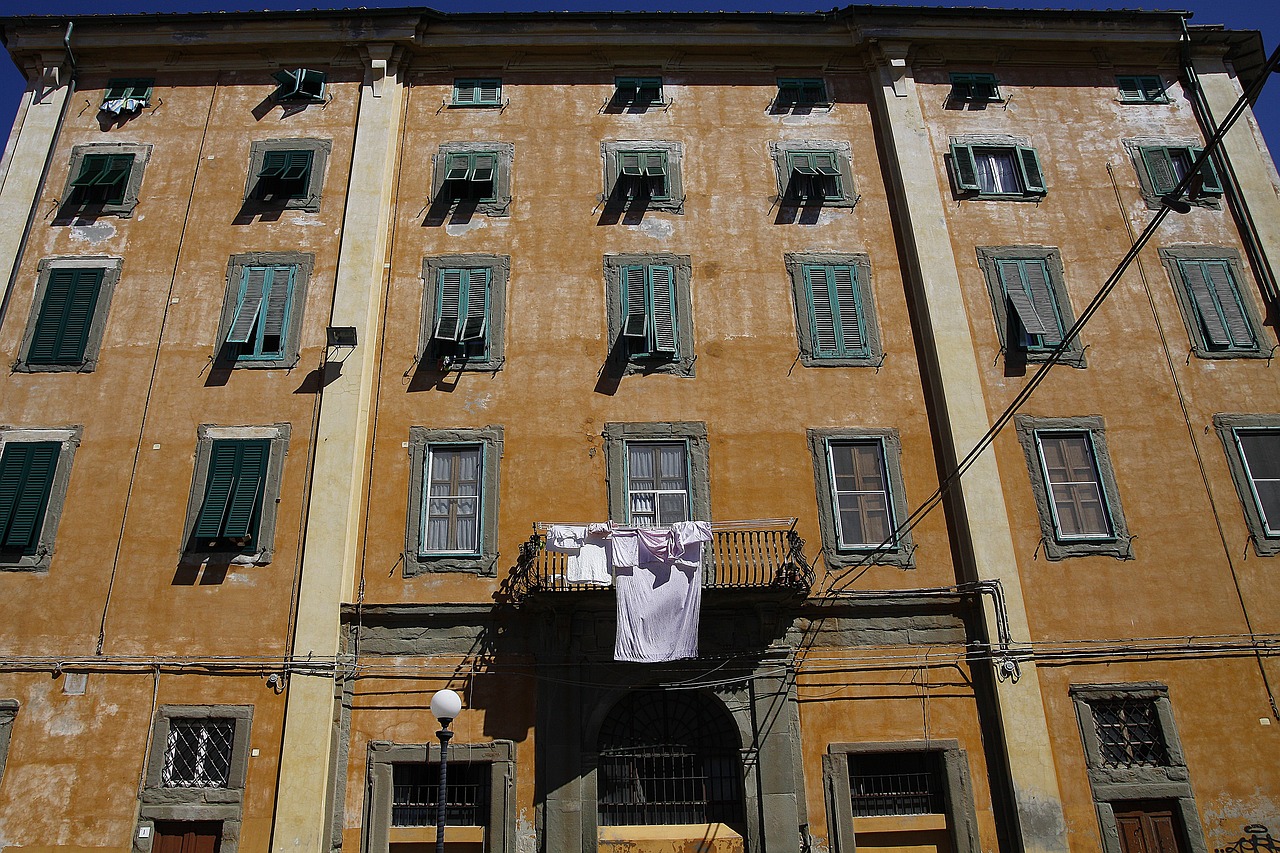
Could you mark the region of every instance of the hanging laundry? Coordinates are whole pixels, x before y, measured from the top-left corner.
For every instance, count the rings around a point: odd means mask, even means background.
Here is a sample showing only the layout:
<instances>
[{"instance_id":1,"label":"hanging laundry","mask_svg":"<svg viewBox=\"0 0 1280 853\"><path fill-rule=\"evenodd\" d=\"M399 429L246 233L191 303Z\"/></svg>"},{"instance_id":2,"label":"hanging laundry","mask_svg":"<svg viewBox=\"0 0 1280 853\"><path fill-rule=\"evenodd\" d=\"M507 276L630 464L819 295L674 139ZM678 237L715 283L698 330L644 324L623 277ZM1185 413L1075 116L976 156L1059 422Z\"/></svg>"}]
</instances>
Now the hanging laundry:
<instances>
[{"instance_id":1,"label":"hanging laundry","mask_svg":"<svg viewBox=\"0 0 1280 853\"><path fill-rule=\"evenodd\" d=\"M615 570L620 569L631 569L639 566L639 539L636 528L615 528L611 537L612 555L612 564Z\"/></svg>"},{"instance_id":2,"label":"hanging laundry","mask_svg":"<svg viewBox=\"0 0 1280 853\"><path fill-rule=\"evenodd\" d=\"M617 599L617 626L614 660L635 662L661 662L697 657L702 582L701 543L710 540L710 525L704 521L678 528L636 528L633 534L637 552L635 566L621 566L617 558L618 544L623 538L619 529L614 532L615 584Z\"/></svg>"},{"instance_id":3,"label":"hanging laundry","mask_svg":"<svg viewBox=\"0 0 1280 853\"><path fill-rule=\"evenodd\" d=\"M606 536L589 532L580 548L569 552L565 577L568 582L600 586L609 586L612 580L610 569L610 560L611 543Z\"/></svg>"},{"instance_id":4,"label":"hanging laundry","mask_svg":"<svg viewBox=\"0 0 1280 853\"><path fill-rule=\"evenodd\" d=\"M587 532L587 525L552 525L546 536L546 546L549 551L566 553L581 548L586 538Z\"/></svg>"}]
</instances>

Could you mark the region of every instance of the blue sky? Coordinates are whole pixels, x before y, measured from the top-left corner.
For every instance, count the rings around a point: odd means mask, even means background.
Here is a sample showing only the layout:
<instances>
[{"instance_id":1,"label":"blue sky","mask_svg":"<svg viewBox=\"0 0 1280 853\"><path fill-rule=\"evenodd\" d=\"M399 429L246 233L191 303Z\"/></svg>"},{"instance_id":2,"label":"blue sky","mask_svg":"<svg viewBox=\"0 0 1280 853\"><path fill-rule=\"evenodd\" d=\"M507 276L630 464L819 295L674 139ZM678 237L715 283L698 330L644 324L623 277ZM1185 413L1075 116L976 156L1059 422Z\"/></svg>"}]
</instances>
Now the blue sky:
<instances>
[{"instance_id":1,"label":"blue sky","mask_svg":"<svg viewBox=\"0 0 1280 853\"><path fill-rule=\"evenodd\" d=\"M0 0L0 15L86 15L124 13L205 11L287 10L305 6L333 8L352 7L380 8L409 5L425 5L447 12L540 11L755 11L810 12L829 9L836 4L819 0L740 0L734 5L721 0L665 0L661 3L646 4L638 0L481 0L463 5L433 4L429 2L407 3L402 0L354 0L348 3L313 0L101 0ZM1189 10L1194 13L1192 24L1223 24L1230 28L1261 31L1266 52L1271 53L1280 38L1280 1L1267 0L1171 0L1140 8ZM1116 0L914 0L900 0L900 5L933 6L972 6L1031 9L1060 8L1099 9L1122 7L1139 8L1139 4ZM1273 155L1280 152L1280 79L1273 75L1255 110ZM7 135L24 85L20 74L11 63L0 58L0 133Z\"/></svg>"}]
</instances>

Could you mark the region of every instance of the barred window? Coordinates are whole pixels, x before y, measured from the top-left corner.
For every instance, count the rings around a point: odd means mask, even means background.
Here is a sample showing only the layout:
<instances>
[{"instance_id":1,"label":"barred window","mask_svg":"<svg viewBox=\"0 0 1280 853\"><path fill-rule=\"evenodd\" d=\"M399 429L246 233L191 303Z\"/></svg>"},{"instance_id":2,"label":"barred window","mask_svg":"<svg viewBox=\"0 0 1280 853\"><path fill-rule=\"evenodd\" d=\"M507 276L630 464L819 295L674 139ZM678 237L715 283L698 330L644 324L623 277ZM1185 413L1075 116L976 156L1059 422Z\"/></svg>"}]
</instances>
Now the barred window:
<instances>
[{"instance_id":1,"label":"barred window","mask_svg":"<svg viewBox=\"0 0 1280 853\"><path fill-rule=\"evenodd\" d=\"M1124 698L1091 701L1090 705L1098 738L1102 764L1107 767L1170 766L1169 753L1154 700L1142 698Z\"/></svg>"},{"instance_id":2,"label":"barred window","mask_svg":"<svg viewBox=\"0 0 1280 853\"><path fill-rule=\"evenodd\" d=\"M236 721L234 719L176 718L170 721L161 780L164 788L225 788L228 784Z\"/></svg>"},{"instance_id":3,"label":"barred window","mask_svg":"<svg viewBox=\"0 0 1280 853\"><path fill-rule=\"evenodd\" d=\"M853 817L892 815L939 814L945 813L944 782L939 754L920 752L850 754L848 766Z\"/></svg>"},{"instance_id":4,"label":"barred window","mask_svg":"<svg viewBox=\"0 0 1280 853\"><path fill-rule=\"evenodd\" d=\"M439 763L393 764L393 779L392 826L436 826L439 806ZM491 769L489 764L480 762L450 762L448 770L445 826L487 826L490 807L490 791Z\"/></svg>"}]
</instances>

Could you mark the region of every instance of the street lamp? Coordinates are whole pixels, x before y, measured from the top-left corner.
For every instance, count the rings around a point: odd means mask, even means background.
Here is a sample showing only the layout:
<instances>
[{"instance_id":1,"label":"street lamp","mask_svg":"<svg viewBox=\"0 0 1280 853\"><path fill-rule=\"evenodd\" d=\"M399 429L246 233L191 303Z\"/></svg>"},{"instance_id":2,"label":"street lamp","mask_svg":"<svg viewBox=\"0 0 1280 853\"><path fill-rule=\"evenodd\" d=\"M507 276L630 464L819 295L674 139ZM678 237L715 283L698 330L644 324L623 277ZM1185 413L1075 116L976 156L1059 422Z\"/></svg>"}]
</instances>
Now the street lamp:
<instances>
[{"instance_id":1,"label":"street lamp","mask_svg":"<svg viewBox=\"0 0 1280 853\"><path fill-rule=\"evenodd\" d=\"M462 701L458 693L450 689L442 689L433 695L430 705L431 712L439 722L441 727L437 734L440 744L440 768L436 830L436 853L445 853L445 831L447 800L447 772L448 744L453 735L449 728L450 723L456 718L462 708Z\"/></svg>"}]
</instances>

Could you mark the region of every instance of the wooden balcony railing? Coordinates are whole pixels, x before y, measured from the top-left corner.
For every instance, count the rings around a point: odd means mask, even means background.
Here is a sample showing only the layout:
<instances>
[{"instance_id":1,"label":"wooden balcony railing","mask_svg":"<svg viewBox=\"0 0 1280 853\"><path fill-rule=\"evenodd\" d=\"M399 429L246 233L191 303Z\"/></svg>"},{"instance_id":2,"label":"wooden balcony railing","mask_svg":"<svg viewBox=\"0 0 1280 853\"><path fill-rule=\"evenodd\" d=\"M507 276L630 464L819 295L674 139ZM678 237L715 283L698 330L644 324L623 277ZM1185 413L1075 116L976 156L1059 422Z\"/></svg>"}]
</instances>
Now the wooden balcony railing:
<instances>
[{"instance_id":1,"label":"wooden balcony railing","mask_svg":"<svg viewBox=\"0 0 1280 853\"><path fill-rule=\"evenodd\" d=\"M804 541L794 530L796 519L765 519L756 521L715 522L712 526L712 540L703 546L703 589L743 590L766 589L806 594L812 586L814 575L803 554ZM565 579L567 555L545 549L545 529L550 525L538 523L531 537L522 544L514 576L514 589L518 598L533 593L571 592L597 590L603 587L572 583Z\"/></svg>"}]
</instances>

